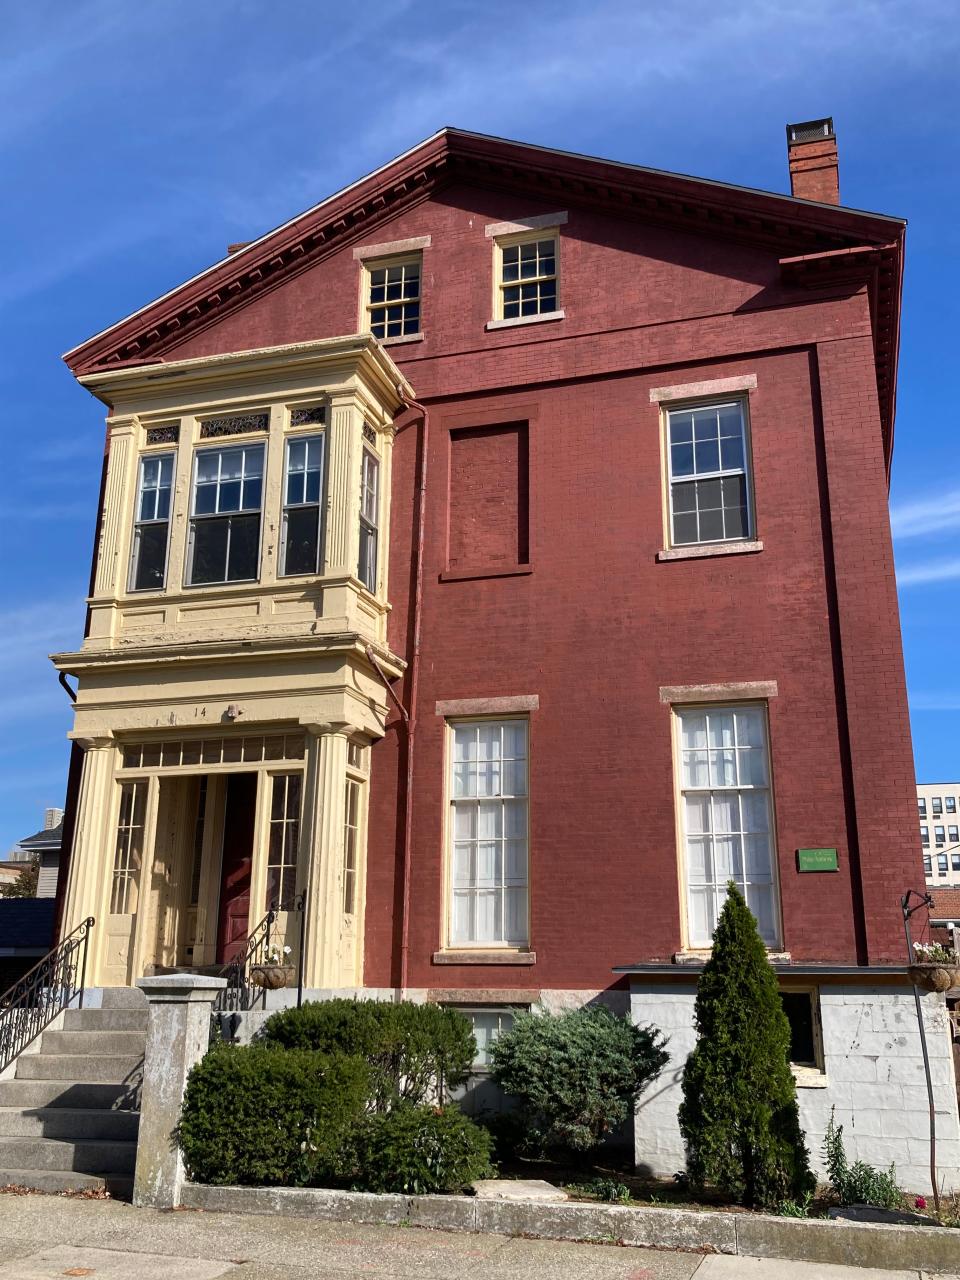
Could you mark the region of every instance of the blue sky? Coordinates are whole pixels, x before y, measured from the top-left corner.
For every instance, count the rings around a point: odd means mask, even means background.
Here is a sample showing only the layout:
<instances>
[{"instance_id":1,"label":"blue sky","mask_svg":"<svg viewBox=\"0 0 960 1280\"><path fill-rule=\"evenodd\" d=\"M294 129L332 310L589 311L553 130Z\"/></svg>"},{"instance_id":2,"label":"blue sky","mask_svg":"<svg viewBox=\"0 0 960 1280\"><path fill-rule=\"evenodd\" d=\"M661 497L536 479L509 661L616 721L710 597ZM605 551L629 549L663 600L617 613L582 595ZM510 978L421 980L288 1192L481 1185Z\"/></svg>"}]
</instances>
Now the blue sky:
<instances>
[{"instance_id":1,"label":"blue sky","mask_svg":"<svg viewBox=\"0 0 960 1280\"><path fill-rule=\"evenodd\" d=\"M957 10L949 0L771 0L652 3L648 0L551 1L371 0L355 7L305 0L74 0L33 0L0 13L0 162L4 176L0 228L7 251L0 279L0 371L6 450L0 476L3 612L0 631L0 852L39 825L43 806L61 802L67 763L68 704L45 654L80 641L103 432L101 406L72 382L60 353L222 257L227 242L255 237L446 124L777 191L788 189L784 124L832 113L839 136L842 199L854 206L906 216L910 222L892 507L918 774L929 780L960 779L960 673L952 599L960 589L960 441L955 424L960 174Z\"/></svg>"}]
</instances>

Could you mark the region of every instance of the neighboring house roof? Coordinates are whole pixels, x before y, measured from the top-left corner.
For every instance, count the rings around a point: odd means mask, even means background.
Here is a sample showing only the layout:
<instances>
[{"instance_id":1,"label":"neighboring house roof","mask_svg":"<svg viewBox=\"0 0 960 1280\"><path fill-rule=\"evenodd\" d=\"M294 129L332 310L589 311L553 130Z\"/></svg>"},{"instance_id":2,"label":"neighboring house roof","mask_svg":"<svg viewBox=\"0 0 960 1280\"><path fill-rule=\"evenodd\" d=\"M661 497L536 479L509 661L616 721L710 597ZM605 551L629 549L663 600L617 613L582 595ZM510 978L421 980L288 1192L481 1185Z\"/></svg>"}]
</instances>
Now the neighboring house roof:
<instances>
[{"instance_id":1,"label":"neighboring house roof","mask_svg":"<svg viewBox=\"0 0 960 1280\"><path fill-rule=\"evenodd\" d=\"M960 887L939 887L929 891L934 903L930 909L930 921L955 921L960 923Z\"/></svg>"},{"instance_id":2,"label":"neighboring house roof","mask_svg":"<svg viewBox=\"0 0 960 1280\"><path fill-rule=\"evenodd\" d=\"M19 849L31 853L38 853L59 851L62 845L63 825L62 820L57 826L49 829L43 829L17 843Z\"/></svg>"},{"instance_id":3,"label":"neighboring house roof","mask_svg":"<svg viewBox=\"0 0 960 1280\"><path fill-rule=\"evenodd\" d=\"M868 287L884 443L889 458L892 445L905 222L898 218L457 130L448 126L373 172L235 252L173 290L67 352L63 358L78 377L120 366L160 362L181 343L288 279L361 238L377 226L450 183L470 183L536 200L597 209L642 222L661 224L698 234L763 245L779 256L782 277L794 286L819 289Z\"/></svg>"},{"instance_id":4,"label":"neighboring house roof","mask_svg":"<svg viewBox=\"0 0 960 1280\"><path fill-rule=\"evenodd\" d=\"M55 898L0 898L0 954L21 950L44 952L52 945L55 905Z\"/></svg>"}]
</instances>

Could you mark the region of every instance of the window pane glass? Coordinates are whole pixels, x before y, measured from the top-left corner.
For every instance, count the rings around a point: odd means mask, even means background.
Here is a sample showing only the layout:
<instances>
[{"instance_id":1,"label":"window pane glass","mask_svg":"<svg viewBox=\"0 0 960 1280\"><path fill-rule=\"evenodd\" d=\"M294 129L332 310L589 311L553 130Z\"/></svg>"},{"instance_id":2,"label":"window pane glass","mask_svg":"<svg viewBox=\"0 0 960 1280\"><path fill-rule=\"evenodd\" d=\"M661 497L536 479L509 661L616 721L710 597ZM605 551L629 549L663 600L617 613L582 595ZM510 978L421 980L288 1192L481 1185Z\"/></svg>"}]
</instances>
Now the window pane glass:
<instances>
[{"instance_id":1,"label":"window pane glass","mask_svg":"<svg viewBox=\"0 0 960 1280\"><path fill-rule=\"evenodd\" d=\"M227 568L227 579L231 581L242 580L252 580L257 577L259 550L259 532L260 520L259 515L233 516L230 521L230 533L229 560Z\"/></svg>"},{"instance_id":2,"label":"window pane glass","mask_svg":"<svg viewBox=\"0 0 960 1280\"><path fill-rule=\"evenodd\" d=\"M314 507L291 508L286 515L285 555L283 571L285 575L316 574L318 567L319 529L319 507Z\"/></svg>"},{"instance_id":3,"label":"window pane glass","mask_svg":"<svg viewBox=\"0 0 960 1280\"><path fill-rule=\"evenodd\" d=\"M225 579L229 521L229 517L196 521L193 536L193 554L191 582L195 584L219 582Z\"/></svg>"},{"instance_id":4,"label":"window pane glass","mask_svg":"<svg viewBox=\"0 0 960 1280\"><path fill-rule=\"evenodd\" d=\"M141 525L137 532L137 546L134 590L161 589L164 584L168 524L164 522Z\"/></svg>"}]
</instances>

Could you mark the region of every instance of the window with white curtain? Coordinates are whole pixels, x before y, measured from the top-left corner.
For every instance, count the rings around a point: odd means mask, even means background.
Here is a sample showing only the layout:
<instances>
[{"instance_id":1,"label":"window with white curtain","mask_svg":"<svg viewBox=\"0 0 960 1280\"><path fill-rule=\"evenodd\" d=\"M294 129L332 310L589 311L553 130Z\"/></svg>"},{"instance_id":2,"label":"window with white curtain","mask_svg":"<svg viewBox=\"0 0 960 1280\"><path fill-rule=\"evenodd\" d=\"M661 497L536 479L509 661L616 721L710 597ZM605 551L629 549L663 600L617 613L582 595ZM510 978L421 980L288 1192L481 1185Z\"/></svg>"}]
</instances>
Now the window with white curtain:
<instances>
[{"instance_id":1,"label":"window with white curtain","mask_svg":"<svg viewBox=\"0 0 960 1280\"><path fill-rule=\"evenodd\" d=\"M450 875L449 944L455 947L514 947L528 944L528 725L525 719L452 723L450 727Z\"/></svg>"},{"instance_id":2,"label":"window with white curtain","mask_svg":"<svg viewBox=\"0 0 960 1280\"><path fill-rule=\"evenodd\" d=\"M757 921L762 939L770 946L779 945L779 928L774 867L774 844L765 711L759 706L710 707L678 709L681 824L685 867L688 941L693 948L708 948L731 879L744 896Z\"/></svg>"}]
</instances>

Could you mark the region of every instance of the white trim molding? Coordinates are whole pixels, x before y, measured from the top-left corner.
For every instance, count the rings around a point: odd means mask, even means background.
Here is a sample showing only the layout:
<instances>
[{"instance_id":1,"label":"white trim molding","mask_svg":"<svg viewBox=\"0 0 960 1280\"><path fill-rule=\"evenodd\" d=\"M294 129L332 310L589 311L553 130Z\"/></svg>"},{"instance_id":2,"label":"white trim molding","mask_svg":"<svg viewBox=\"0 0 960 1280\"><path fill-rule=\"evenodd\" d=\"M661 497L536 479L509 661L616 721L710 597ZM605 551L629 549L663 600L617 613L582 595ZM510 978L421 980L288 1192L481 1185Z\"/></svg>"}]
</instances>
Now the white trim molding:
<instances>
[{"instance_id":1,"label":"white trim molding","mask_svg":"<svg viewBox=\"0 0 960 1280\"><path fill-rule=\"evenodd\" d=\"M522 695L518 696L436 701L435 714L439 716L452 717L522 713L539 710L539 695Z\"/></svg>"},{"instance_id":2,"label":"white trim molding","mask_svg":"<svg viewBox=\"0 0 960 1280\"><path fill-rule=\"evenodd\" d=\"M699 398L707 396L719 396L739 392L756 390L757 378L755 374L653 388L649 392L650 403L660 403Z\"/></svg>"},{"instance_id":3,"label":"white trim molding","mask_svg":"<svg viewBox=\"0 0 960 1280\"><path fill-rule=\"evenodd\" d=\"M744 681L742 682L726 682L698 685L672 686L660 686L659 691L659 701L664 704L688 704L767 699L778 696L778 686L776 681Z\"/></svg>"},{"instance_id":4,"label":"white trim molding","mask_svg":"<svg viewBox=\"0 0 960 1280\"><path fill-rule=\"evenodd\" d=\"M549 229L568 223L568 211L561 211L555 213L536 215L519 218L513 221L506 221L484 225L484 233L486 238L497 238L502 236L520 233L529 230Z\"/></svg>"},{"instance_id":5,"label":"white trim molding","mask_svg":"<svg viewBox=\"0 0 960 1280\"><path fill-rule=\"evenodd\" d=\"M431 247L431 235L422 236L355 247L353 251L353 259L358 260L391 256L419 251Z\"/></svg>"}]
</instances>

